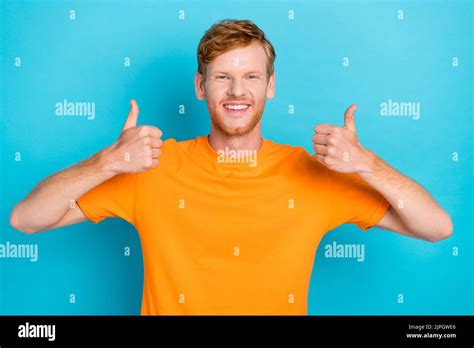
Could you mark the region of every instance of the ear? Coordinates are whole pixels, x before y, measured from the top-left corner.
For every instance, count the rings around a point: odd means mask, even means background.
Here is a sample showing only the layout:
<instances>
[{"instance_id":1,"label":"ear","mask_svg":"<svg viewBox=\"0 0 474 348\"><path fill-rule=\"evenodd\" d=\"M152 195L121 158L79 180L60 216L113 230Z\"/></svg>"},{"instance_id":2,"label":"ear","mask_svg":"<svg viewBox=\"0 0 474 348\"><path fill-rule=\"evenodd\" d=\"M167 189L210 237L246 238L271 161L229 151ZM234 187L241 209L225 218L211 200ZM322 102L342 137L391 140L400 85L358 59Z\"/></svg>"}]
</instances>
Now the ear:
<instances>
[{"instance_id":1,"label":"ear","mask_svg":"<svg viewBox=\"0 0 474 348\"><path fill-rule=\"evenodd\" d=\"M204 80L202 74L201 74L198 72L196 72L194 80L196 96L197 96L198 100L203 100L205 97Z\"/></svg>"},{"instance_id":2,"label":"ear","mask_svg":"<svg viewBox=\"0 0 474 348\"><path fill-rule=\"evenodd\" d=\"M273 73L270 77L268 82L267 85L267 91L266 95L268 99L272 99L274 97L275 91L275 74Z\"/></svg>"}]
</instances>

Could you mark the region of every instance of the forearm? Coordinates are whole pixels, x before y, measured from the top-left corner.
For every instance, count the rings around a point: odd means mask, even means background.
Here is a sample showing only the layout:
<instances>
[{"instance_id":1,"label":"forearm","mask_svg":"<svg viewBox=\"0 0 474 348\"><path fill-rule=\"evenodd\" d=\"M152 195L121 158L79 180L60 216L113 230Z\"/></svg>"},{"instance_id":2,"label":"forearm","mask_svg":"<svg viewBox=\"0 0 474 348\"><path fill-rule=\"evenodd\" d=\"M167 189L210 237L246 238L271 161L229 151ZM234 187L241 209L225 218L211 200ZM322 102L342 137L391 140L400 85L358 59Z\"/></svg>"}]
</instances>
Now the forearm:
<instances>
[{"instance_id":1,"label":"forearm","mask_svg":"<svg viewBox=\"0 0 474 348\"><path fill-rule=\"evenodd\" d=\"M25 231L32 230L43 230L55 224L66 214L69 209L75 205L75 201L88 191L115 175L112 171L107 168L107 164L106 155L109 149L107 148L74 165L48 177L41 182L20 202L15 206L12 212L12 220Z\"/></svg>"},{"instance_id":2,"label":"forearm","mask_svg":"<svg viewBox=\"0 0 474 348\"><path fill-rule=\"evenodd\" d=\"M442 209L439 205L425 189L413 180L402 174L388 164L371 151L367 150L367 165L363 171L359 172L359 176L386 198L407 228L420 238L425 238L435 234L449 234L452 229L452 224L448 213Z\"/></svg>"}]
</instances>

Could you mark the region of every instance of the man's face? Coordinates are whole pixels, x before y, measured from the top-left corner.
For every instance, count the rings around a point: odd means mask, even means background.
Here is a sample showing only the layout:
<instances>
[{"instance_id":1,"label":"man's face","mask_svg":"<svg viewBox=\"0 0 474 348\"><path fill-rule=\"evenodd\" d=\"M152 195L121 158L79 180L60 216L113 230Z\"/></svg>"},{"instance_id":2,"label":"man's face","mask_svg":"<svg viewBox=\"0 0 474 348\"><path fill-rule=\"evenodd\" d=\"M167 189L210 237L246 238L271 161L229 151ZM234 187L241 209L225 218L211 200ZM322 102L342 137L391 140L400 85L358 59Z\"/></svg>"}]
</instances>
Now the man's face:
<instances>
[{"instance_id":1,"label":"man's face","mask_svg":"<svg viewBox=\"0 0 474 348\"><path fill-rule=\"evenodd\" d=\"M201 100L205 98L210 115L212 124L218 131L228 136L242 136L247 134L259 124L265 107L266 98L272 98L274 94L274 75L268 77L266 73L267 57L263 48L258 42L245 47L237 48L220 55L207 65L206 78L197 72L195 80L197 98Z\"/></svg>"}]
</instances>

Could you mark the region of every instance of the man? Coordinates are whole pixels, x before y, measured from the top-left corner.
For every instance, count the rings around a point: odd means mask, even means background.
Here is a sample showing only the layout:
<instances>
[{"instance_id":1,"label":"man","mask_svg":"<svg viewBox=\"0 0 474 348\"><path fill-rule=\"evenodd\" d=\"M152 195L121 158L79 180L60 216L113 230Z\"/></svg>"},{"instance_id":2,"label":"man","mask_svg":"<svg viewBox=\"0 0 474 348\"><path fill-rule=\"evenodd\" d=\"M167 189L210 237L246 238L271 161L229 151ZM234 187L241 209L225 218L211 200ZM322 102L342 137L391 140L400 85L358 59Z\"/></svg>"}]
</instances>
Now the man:
<instances>
[{"instance_id":1,"label":"man","mask_svg":"<svg viewBox=\"0 0 474 348\"><path fill-rule=\"evenodd\" d=\"M224 20L214 25L205 33L198 46L198 71L195 76L195 89L199 100L206 100L211 120L211 133L207 136L177 143L174 139L161 140L162 132L154 126L137 126L139 111L137 103L131 99L131 108L118 140L93 156L44 180L22 201L15 206L11 215L11 226L26 233L34 233L89 220L95 223L109 217L120 217L134 225L140 235L144 261L144 284L141 314L306 314L308 286L316 249L325 233L345 223L355 223L363 230L376 227L429 241L438 241L452 234L451 218L421 186L398 172L359 143L354 120L355 105L351 105L344 113L344 127L325 124L317 125L313 136L315 155L311 156L303 148L277 144L261 137L261 119L267 98L274 97L274 49L261 30L250 21Z\"/></svg>"}]
</instances>

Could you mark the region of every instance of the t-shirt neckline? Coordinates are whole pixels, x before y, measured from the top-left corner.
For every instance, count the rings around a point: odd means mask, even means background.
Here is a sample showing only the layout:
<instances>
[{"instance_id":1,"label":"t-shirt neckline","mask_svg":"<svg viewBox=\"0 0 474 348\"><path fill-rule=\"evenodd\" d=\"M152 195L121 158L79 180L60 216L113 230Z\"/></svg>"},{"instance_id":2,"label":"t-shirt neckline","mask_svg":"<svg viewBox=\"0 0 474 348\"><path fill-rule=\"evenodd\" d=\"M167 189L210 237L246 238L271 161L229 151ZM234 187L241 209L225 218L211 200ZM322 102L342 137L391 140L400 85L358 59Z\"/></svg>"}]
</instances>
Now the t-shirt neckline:
<instances>
[{"instance_id":1,"label":"t-shirt neckline","mask_svg":"<svg viewBox=\"0 0 474 348\"><path fill-rule=\"evenodd\" d=\"M235 168L241 170L245 170L247 169L253 171L258 165L262 163L268 151L269 141L263 138L262 139L260 147L256 152L252 153L249 152L247 159L250 159L250 161L245 161L245 158L240 160L240 162L232 162L232 150L228 148L228 151L222 150L223 152L219 153L210 145L209 140L209 135L204 135L206 136L197 137L198 146L205 152L209 159L215 163L216 167L223 168ZM255 159L255 165L253 165L252 159ZM249 151L255 151L254 149Z\"/></svg>"}]
</instances>

